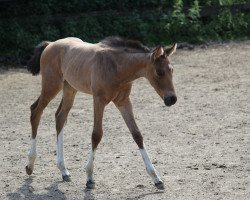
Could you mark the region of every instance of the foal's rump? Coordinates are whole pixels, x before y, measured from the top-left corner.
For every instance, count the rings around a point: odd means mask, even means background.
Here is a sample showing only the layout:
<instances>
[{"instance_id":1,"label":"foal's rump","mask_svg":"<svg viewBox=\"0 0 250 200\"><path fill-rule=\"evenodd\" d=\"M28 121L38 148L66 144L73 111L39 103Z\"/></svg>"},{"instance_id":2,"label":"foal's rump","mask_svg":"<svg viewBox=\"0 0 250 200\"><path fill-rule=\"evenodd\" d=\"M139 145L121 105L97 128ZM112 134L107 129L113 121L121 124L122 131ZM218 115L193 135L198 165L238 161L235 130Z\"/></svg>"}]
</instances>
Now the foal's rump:
<instances>
[{"instance_id":1,"label":"foal's rump","mask_svg":"<svg viewBox=\"0 0 250 200\"><path fill-rule=\"evenodd\" d=\"M61 39L54 42L47 41L43 41L37 45L34 49L34 53L30 60L28 61L27 66L28 71L30 71L33 75L37 75L40 73L40 69L44 68L44 66L52 65L51 61L52 62L59 61L59 56L62 56L63 52L68 48L66 47L74 46L74 43L83 43L83 41L77 38L69 37L70 38ZM55 64L57 63L52 63Z\"/></svg>"},{"instance_id":2,"label":"foal's rump","mask_svg":"<svg viewBox=\"0 0 250 200\"><path fill-rule=\"evenodd\" d=\"M77 38L70 37L72 38L67 38L58 40L50 43L46 48L43 53L42 53L40 62L41 64L41 72L45 70L44 68L48 68L46 67L53 68L57 68L58 72L61 71L61 65L63 64L65 57L66 54L70 51L71 51L72 47L78 46L79 44L82 45L83 41Z\"/></svg>"}]
</instances>

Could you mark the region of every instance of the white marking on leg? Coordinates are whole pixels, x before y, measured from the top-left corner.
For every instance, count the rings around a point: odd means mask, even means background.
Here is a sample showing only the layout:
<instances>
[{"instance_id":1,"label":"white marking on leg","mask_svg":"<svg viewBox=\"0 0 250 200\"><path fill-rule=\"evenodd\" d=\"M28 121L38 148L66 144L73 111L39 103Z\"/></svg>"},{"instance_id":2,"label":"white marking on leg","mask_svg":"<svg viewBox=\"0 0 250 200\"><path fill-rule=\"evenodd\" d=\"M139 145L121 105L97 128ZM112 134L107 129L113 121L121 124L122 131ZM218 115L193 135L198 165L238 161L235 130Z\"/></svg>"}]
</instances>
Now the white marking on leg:
<instances>
[{"instance_id":1,"label":"white marking on leg","mask_svg":"<svg viewBox=\"0 0 250 200\"><path fill-rule=\"evenodd\" d=\"M145 144L143 149L140 149L140 152L141 154L146 167L146 169L148 173L151 177L153 179L154 183L159 183L161 181L162 183L162 181L157 174L157 173L148 155L147 151L145 147Z\"/></svg>"},{"instance_id":2,"label":"white marking on leg","mask_svg":"<svg viewBox=\"0 0 250 200\"><path fill-rule=\"evenodd\" d=\"M57 165L58 169L61 171L62 176L69 175L69 173L65 166L64 155L64 149L63 145L64 141L64 135L63 128L57 137Z\"/></svg>"},{"instance_id":3,"label":"white marking on leg","mask_svg":"<svg viewBox=\"0 0 250 200\"><path fill-rule=\"evenodd\" d=\"M86 167L85 170L86 168L87 180L87 181L91 181L89 180L93 181L93 173L94 163L95 149L94 152L91 148L89 155L89 156Z\"/></svg>"},{"instance_id":4,"label":"white marking on leg","mask_svg":"<svg viewBox=\"0 0 250 200\"><path fill-rule=\"evenodd\" d=\"M34 163L37 155L36 150L36 139L32 139L31 142L31 147L28 152L28 168L32 170L33 172L34 167Z\"/></svg>"}]
</instances>

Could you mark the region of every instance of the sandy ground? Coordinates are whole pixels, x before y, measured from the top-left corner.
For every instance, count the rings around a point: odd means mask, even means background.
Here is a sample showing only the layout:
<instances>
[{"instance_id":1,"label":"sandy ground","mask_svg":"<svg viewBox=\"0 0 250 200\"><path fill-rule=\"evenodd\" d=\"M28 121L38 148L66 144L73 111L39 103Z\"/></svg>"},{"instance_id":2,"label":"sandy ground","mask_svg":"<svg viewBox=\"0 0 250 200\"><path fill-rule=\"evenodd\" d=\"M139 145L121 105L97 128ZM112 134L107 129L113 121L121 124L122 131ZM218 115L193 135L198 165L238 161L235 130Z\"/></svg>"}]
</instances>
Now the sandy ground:
<instances>
[{"instance_id":1,"label":"sandy ground","mask_svg":"<svg viewBox=\"0 0 250 200\"><path fill-rule=\"evenodd\" d=\"M207 48L197 48L193 51L179 50L171 59L174 66L175 85L178 96L178 103L172 107L167 108L145 79L135 81L131 97L137 122L143 134L150 155L166 187L164 191L157 190L153 185L150 178L146 172L139 151L121 117L113 104L108 105L105 111L104 122L104 137L97 151L95 162L95 173L96 189L91 191L85 189L85 172L84 167L87 159L93 122L92 97L86 94L78 93L73 107L70 113L65 131L65 153L66 163L72 175L72 182L68 183L62 182L60 173L55 164L55 146L56 140L54 115L60 100L61 94L51 102L44 112L38 132L38 156L35 166L34 174L29 177L25 172L25 168L30 140L29 107L38 97L40 89L40 76L33 77L24 70L17 70L1 71L0 78L0 199L39 199L43 200L52 199L125 199L129 200L142 199L184 199L214 199L237 200L250 199L250 72L250 41L218 45L212 45Z\"/></svg>"}]
</instances>

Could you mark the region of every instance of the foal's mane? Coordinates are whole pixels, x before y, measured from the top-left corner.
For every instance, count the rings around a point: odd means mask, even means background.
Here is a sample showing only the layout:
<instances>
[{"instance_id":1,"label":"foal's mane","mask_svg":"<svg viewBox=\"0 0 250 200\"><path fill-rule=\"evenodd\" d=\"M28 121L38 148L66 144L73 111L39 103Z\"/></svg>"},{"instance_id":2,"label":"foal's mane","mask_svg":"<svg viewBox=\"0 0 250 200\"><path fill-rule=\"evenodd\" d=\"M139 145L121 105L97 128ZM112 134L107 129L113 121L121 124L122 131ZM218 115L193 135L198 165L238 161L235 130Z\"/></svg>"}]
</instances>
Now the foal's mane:
<instances>
[{"instance_id":1,"label":"foal's mane","mask_svg":"<svg viewBox=\"0 0 250 200\"><path fill-rule=\"evenodd\" d=\"M140 41L132 40L125 39L117 36L111 36L107 37L100 42L101 43L110 47L115 48L125 48L125 50L132 49L140 51L138 52L149 53L150 51L150 50L147 46L143 45Z\"/></svg>"}]
</instances>

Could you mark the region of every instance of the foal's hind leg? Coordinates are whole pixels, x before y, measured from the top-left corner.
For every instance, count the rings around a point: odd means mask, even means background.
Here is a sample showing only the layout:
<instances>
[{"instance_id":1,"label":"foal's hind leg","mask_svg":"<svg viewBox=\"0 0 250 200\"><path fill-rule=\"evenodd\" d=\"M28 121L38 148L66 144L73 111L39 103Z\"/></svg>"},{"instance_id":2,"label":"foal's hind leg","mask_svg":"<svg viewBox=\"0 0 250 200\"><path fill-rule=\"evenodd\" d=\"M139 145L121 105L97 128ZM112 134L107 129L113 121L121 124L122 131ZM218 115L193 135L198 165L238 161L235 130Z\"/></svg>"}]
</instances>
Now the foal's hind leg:
<instances>
[{"instance_id":1,"label":"foal's hind leg","mask_svg":"<svg viewBox=\"0 0 250 200\"><path fill-rule=\"evenodd\" d=\"M34 169L34 163L37 155L36 150L36 142L37 131L41 116L43 112L43 111L48 104L58 93L61 89L62 88L62 84L58 78L58 82L55 78L52 83L49 84L51 85L45 85L49 83L44 83L43 79L42 90L40 97L31 105L30 110L31 108L31 113L30 120L32 129L31 146L28 153L28 164L26 167L26 174L31 175Z\"/></svg>"},{"instance_id":2,"label":"foal's hind leg","mask_svg":"<svg viewBox=\"0 0 250 200\"><path fill-rule=\"evenodd\" d=\"M164 185L162 181L158 175L149 157L143 141L143 138L140 131L135 122L131 103L129 98L119 102L114 102L117 107L121 113L123 118L129 129L132 135L134 140L137 144L140 150L140 152L141 154L146 167L146 170L153 180L155 185L158 189L164 189Z\"/></svg>"},{"instance_id":3,"label":"foal's hind leg","mask_svg":"<svg viewBox=\"0 0 250 200\"><path fill-rule=\"evenodd\" d=\"M61 172L62 176L64 181L70 181L70 175L66 167L65 166L64 156L63 145L63 127L67 119L68 114L73 104L76 92L77 91L73 88L65 81L64 83L63 92L63 97L61 102L55 115L56 119L57 140L57 166Z\"/></svg>"},{"instance_id":4,"label":"foal's hind leg","mask_svg":"<svg viewBox=\"0 0 250 200\"><path fill-rule=\"evenodd\" d=\"M33 125L32 127L32 137L31 148L29 149L28 156L28 165L26 167L26 173L29 175L31 175L33 171L34 167L34 163L37 155L36 150L36 132L33 131ZM30 110L31 108L31 115L30 119L32 123L32 119L34 115L35 110L38 105L38 103L40 99L40 97L31 105Z\"/></svg>"}]
</instances>

